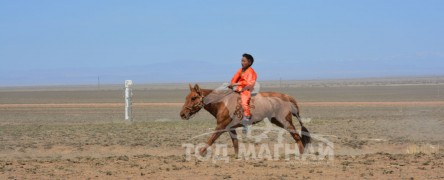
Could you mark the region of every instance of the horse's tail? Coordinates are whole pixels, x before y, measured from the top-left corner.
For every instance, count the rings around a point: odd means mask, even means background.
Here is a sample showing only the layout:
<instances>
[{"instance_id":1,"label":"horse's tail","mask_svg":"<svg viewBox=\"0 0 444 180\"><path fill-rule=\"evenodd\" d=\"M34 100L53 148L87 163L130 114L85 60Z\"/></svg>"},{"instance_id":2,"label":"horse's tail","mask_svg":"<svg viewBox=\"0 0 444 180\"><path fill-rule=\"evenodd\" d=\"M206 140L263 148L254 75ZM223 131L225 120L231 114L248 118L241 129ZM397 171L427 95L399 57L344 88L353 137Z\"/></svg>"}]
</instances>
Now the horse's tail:
<instances>
[{"instance_id":1,"label":"horse's tail","mask_svg":"<svg viewBox=\"0 0 444 180\"><path fill-rule=\"evenodd\" d=\"M292 115L296 117L301 126L301 136L302 142L305 148L306 144L307 144L311 142L311 138L310 133L306 127L304 126L300 116L299 113L300 112L299 107L296 101L293 97L290 97L290 101L292 105L291 110Z\"/></svg>"}]
</instances>

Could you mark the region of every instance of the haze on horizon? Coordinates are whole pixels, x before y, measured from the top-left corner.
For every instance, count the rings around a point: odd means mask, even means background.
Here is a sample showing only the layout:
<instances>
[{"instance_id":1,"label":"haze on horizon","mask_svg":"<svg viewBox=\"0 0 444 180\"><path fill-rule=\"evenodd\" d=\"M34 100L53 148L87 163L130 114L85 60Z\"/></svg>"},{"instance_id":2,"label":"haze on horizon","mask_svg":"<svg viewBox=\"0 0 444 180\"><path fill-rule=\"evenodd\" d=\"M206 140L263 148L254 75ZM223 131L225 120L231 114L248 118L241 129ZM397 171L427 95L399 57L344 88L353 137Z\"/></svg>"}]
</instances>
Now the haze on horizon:
<instances>
[{"instance_id":1,"label":"haze on horizon","mask_svg":"<svg viewBox=\"0 0 444 180\"><path fill-rule=\"evenodd\" d=\"M253 1L161 1L65 1L46 0L42 1L0 1L0 86L47 85L96 84L98 75L104 84L122 83L127 78L139 83L162 83L217 81L228 81L240 65L241 55L246 52L252 54L255 58L254 68L258 73L258 81L283 79L290 80L403 76L444 76L444 10L444 1L397 0L391 1L377 0L354 1L350 0L334 1Z\"/></svg>"}]
</instances>

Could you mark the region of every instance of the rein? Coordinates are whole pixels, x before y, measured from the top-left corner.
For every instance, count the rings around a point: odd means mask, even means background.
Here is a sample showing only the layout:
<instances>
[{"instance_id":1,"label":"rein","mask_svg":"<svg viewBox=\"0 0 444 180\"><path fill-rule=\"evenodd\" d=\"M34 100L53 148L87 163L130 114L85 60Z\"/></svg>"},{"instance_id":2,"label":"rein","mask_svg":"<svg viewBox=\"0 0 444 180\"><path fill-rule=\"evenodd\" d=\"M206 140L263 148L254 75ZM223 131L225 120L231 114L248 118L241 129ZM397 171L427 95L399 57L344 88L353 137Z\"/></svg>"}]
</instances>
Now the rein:
<instances>
[{"instance_id":1,"label":"rein","mask_svg":"<svg viewBox=\"0 0 444 180\"><path fill-rule=\"evenodd\" d=\"M236 91L231 90L233 91L230 91L226 94L220 98L216 100L214 100L210 102L205 103L204 100L205 96L201 95L199 96L200 100L198 104L195 104L191 106L187 106L184 108L186 108L191 111L193 110L193 108L199 107L197 108L202 108L207 105L213 103L211 102L217 101L234 92Z\"/></svg>"}]
</instances>

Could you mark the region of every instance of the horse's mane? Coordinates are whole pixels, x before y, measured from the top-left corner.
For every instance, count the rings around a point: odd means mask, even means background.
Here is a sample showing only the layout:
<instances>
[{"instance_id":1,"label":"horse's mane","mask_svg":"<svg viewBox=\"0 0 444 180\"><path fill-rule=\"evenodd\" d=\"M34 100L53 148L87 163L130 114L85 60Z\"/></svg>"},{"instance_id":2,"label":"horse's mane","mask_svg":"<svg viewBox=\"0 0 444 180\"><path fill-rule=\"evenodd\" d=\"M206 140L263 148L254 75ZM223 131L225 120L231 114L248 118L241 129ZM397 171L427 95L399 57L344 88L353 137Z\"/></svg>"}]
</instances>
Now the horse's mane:
<instances>
[{"instance_id":1,"label":"horse's mane","mask_svg":"<svg viewBox=\"0 0 444 180\"><path fill-rule=\"evenodd\" d=\"M222 101L225 98L231 95L236 95L236 94L233 90L227 89L219 90L215 89L217 90L212 90L208 92L204 99L204 104L208 104Z\"/></svg>"}]
</instances>

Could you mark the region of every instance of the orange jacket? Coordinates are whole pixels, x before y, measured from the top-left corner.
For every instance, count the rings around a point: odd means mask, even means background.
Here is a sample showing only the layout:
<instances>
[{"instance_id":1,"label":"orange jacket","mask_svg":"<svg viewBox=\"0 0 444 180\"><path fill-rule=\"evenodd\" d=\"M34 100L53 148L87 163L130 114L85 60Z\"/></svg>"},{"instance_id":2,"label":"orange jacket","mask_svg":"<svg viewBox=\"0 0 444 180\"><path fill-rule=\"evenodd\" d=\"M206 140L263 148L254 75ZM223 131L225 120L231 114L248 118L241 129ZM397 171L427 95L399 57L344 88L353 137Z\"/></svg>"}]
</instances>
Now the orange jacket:
<instances>
[{"instance_id":1,"label":"orange jacket","mask_svg":"<svg viewBox=\"0 0 444 180\"><path fill-rule=\"evenodd\" d=\"M242 91L245 86L247 90L252 90L256 81L257 77L257 75L253 68L250 67L243 72L242 73L242 68L239 69L233 77L231 81L232 84L237 83L240 85L237 87L237 91Z\"/></svg>"}]
</instances>

